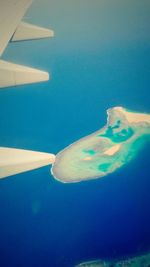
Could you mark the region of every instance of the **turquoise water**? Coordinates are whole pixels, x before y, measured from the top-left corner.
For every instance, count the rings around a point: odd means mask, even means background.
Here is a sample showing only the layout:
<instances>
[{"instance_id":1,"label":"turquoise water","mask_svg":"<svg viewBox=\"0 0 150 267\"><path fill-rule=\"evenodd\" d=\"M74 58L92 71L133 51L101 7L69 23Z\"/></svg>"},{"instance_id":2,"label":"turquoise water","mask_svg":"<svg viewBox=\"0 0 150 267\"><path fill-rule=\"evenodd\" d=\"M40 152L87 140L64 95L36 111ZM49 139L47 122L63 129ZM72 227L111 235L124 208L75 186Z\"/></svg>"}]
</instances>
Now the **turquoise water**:
<instances>
[{"instance_id":1,"label":"turquoise water","mask_svg":"<svg viewBox=\"0 0 150 267\"><path fill-rule=\"evenodd\" d=\"M52 40L43 40L12 44L8 47L3 56L4 59L36 67L50 71L52 78L51 82L3 90L0 91L0 145L56 153L71 143L88 134L92 133L106 124L106 109L115 106L122 106L132 110L150 113L150 97L149 88L150 84L149 65L150 58L149 13L150 6L148 1L121 1L63 1L41 1L37 0L26 16L26 20L54 28L56 37ZM147 145L133 162L127 165L113 174L103 179L76 184L62 184L54 180L50 173L49 167L18 175L0 181L0 262L2 266L28 267L32 266L41 267L71 267L82 261L100 258L109 258L141 253L150 249L150 219L149 208L150 198L149 145Z\"/></svg>"}]
</instances>

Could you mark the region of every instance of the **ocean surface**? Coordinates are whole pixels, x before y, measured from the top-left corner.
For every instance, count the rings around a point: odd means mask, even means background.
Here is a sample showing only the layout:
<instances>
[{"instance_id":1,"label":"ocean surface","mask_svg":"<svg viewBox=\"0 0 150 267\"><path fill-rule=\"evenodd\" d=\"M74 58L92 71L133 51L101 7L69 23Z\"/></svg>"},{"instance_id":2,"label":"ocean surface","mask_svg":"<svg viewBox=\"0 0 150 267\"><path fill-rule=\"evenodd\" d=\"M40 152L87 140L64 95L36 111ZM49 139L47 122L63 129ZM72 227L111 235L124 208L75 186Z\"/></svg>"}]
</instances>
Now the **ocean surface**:
<instances>
[{"instance_id":1,"label":"ocean surface","mask_svg":"<svg viewBox=\"0 0 150 267\"><path fill-rule=\"evenodd\" d=\"M45 83L8 88L0 91L0 146L29 149L44 152L57 153L71 143L97 130L106 124L106 110L111 107L121 106L134 111L150 113L150 15L150 2L146 0L119 1L115 0L98 1L80 0L74 1L64 0L60 1L36 0L25 16L26 21L52 28L55 32L55 37L51 39L14 43L10 44L5 51L3 59L49 71L51 75L51 80ZM55 180L50 173L50 166L0 180L0 267L73 267L78 263L89 260L118 258L145 253L150 250L150 144L147 143L134 160L114 173L103 178L86 182L64 184Z\"/></svg>"}]
</instances>

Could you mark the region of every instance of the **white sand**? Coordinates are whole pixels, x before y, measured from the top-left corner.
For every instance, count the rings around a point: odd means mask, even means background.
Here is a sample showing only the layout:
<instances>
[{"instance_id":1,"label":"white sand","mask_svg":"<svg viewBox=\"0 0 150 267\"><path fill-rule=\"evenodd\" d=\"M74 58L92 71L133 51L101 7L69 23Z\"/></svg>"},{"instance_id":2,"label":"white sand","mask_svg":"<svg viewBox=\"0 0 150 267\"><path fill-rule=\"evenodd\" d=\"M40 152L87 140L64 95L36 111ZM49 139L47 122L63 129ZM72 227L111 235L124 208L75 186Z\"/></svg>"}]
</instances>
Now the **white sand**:
<instances>
[{"instance_id":1,"label":"white sand","mask_svg":"<svg viewBox=\"0 0 150 267\"><path fill-rule=\"evenodd\" d=\"M122 144L119 144L115 145L112 147L108 149L104 152L105 155L109 155L109 156L113 155L120 149L121 145Z\"/></svg>"},{"instance_id":2,"label":"white sand","mask_svg":"<svg viewBox=\"0 0 150 267\"><path fill-rule=\"evenodd\" d=\"M129 112L124 109L125 108L119 107L115 107L114 109L119 111L124 114L126 118L129 123L138 123L143 122L150 123L150 116L149 114L139 113Z\"/></svg>"}]
</instances>

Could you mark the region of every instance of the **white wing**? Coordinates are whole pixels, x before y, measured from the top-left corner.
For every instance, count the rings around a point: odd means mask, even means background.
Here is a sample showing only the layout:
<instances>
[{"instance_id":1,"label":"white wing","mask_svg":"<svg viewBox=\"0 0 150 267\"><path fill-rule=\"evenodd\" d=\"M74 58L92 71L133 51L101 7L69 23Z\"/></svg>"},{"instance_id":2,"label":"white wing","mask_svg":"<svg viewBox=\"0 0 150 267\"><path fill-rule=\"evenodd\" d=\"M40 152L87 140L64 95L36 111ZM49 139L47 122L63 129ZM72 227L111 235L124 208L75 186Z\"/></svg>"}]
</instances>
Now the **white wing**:
<instances>
[{"instance_id":1,"label":"white wing","mask_svg":"<svg viewBox=\"0 0 150 267\"><path fill-rule=\"evenodd\" d=\"M0 54L1 56L8 43L12 37L18 26L27 9L30 5L32 1L30 0L0 0Z\"/></svg>"},{"instance_id":2,"label":"white wing","mask_svg":"<svg viewBox=\"0 0 150 267\"><path fill-rule=\"evenodd\" d=\"M18 149L12 148L0 147L0 179L3 178L20 173L39 168L54 163L55 159L55 154L37 152L29 150Z\"/></svg>"},{"instance_id":3,"label":"white wing","mask_svg":"<svg viewBox=\"0 0 150 267\"><path fill-rule=\"evenodd\" d=\"M21 20L28 8L31 4L33 0L0 0L0 56L1 56L10 40L12 41L16 41L32 39L37 39L42 38L53 37L54 35L53 31L51 30L40 27L27 23L23 23ZM39 82L43 81L47 81L49 78L49 74L46 72L31 68L7 62L0 60L0 88L2 88L19 85Z\"/></svg>"}]
</instances>

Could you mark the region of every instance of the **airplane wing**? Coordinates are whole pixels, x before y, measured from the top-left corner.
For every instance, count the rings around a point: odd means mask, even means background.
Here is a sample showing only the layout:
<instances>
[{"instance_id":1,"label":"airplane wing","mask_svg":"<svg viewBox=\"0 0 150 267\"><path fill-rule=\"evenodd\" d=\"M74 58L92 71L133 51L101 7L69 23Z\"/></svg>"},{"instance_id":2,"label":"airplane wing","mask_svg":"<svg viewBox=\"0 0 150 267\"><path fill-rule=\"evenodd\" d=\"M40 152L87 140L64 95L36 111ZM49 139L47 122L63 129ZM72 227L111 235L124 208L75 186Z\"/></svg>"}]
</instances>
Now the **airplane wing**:
<instances>
[{"instance_id":1,"label":"airplane wing","mask_svg":"<svg viewBox=\"0 0 150 267\"><path fill-rule=\"evenodd\" d=\"M32 0L0 0L0 54L1 56L8 43L12 37L17 28L17 27L28 8L31 4Z\"/></svg>"},{"instance_id":2,"label":"airplane wing","mask_svg":"<svg viewBox=\"0 0 150 267\"><path fill-rule=\"evenodd\" d=\"M0 56L2 55L6 47L10 41L16 41L34 39L52 37L54 34L52 30L47 29L26 23L22 22L21 20L28 8L31 4L33 0L0 0ZM49 79L49 74L46 72L18 65L0 60L0 88L3 88L11 86L37 82L41 81L45 81Z\"/></svg>"},{"instance_id":3,"label":"airplane wing","mask_svg":"<svg viewBox=\"0 0 150 267\"><path fill-rule=\"evenodd\" d=\"M29 150L19 149L4 147L0 147L0 179L3 178L20 173L39 168L48 165L53 164L55 160L55 155L53 154L34 151Z\"/></svg>"}]
</instances>

